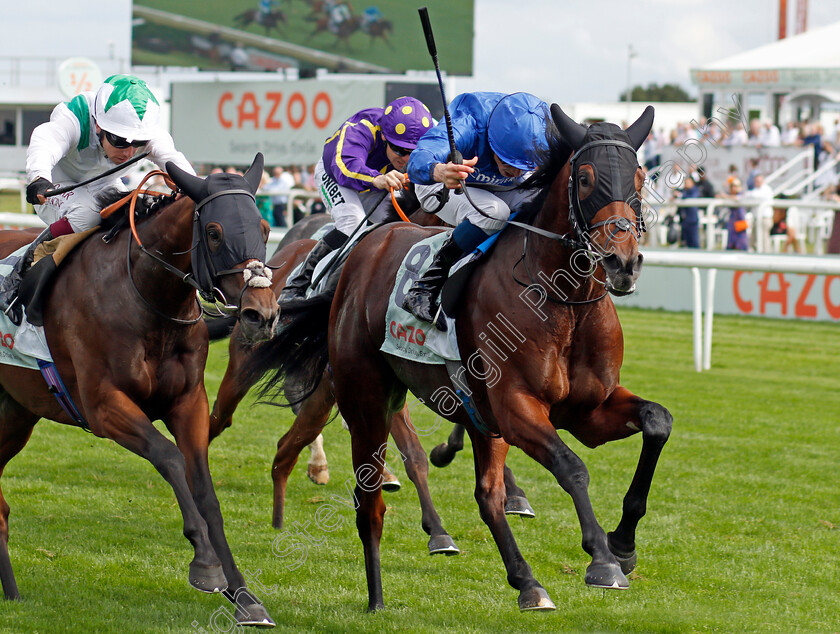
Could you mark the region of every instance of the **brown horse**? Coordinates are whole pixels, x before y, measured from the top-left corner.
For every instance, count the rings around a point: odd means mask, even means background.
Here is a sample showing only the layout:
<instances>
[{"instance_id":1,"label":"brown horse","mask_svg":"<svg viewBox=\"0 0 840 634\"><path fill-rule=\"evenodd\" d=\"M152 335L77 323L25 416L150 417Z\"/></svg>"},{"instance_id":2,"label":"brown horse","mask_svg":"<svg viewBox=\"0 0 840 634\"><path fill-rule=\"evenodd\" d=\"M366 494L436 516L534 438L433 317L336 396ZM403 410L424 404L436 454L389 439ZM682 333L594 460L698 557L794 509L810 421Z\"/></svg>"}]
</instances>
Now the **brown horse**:
<instances>
[{"instance_id":1,"label":"brown horse","mask_svg":"<svg viewBox=\"0 0 840 634\"><path fill-rule=\"evenodd\" d=\"M0 471L26 444L39 418L88 428L96 437L108 438L150 461L172 488L184 519L184 533L195 551L189 567L189 583L203 592L221 592L236 605L236 620L245 625L274 625L263 606L249 591L229 549L208 464L208 402L203 381L208 349L208 336L197 300L197 287L203 296L237 298L248 338L267 338L277 312L263 262L269 226L261 218L254 201L263 167L260 154L244 177L220 173L202 180L167 164L173 181L187 196L170 196L159 201L128 230L119 231L106 243L98 232L75 248L64 260L47 295L44 313L44 331L56 369L81 418L75 419L58 402L37 370L0 364ZM6 598L20 598L8 551L9 506L0 492L0 578ZM0 251L3 255L31 239L31 235L0 231ZM161 419L176 440L174 445L152 423Z\"/></svg>"},{"instance_id":2,"label":"brown horse","mask_svg":"<svg viewBox=\"0 0 840 634\"><path fill-rule=\"evenodd\" d=\"M264 15L257 9L251 9L234 16L233 21L236 26L243 29L255 23L264 27L267 36L270 35L271 30L274 29L281 33L280 24L287 25L287 20L284 12L279 10L273 10Z\"/></svg>"},{"instance_id":3,"label":"brown horse","mask_svg":"<svg viewBox=\"0 0 840 634\"><path fill-rule=\"evenodd\" d=\"M300 356L320 354L334 371L333 384L337 403L350 428L357 481L357 528L364 547L370 611L383 607L379 552L385 508L380 491L381 465L376 458L387 437L390 414L401 407L408 389L448 420L465 425L473 443L476 473L475 495L481 515L493 535L522 610L555 608L519 551L504 513L503 465L510 444L518 447L549 470L573 501L581 524L583 549L593 558L584 578L587 585L606 588L627 588L626 574L635 566L635 532L643 514L656 463L670 433L672 418L663 406L637 397L618 383L624 348L621 328L608 291L620 296L633 292L642 262L637 240L644 227L639 194L645 178L635 156L653 123L652 107L626 130L603 122L586 128L569 119L556 104L550 108L554 125L548 126L548 150L531 182L542 189L532 208L522 210L522 220L502 233L489 256L478 264L462 293L462 301L448 308L456 318L458 347L468 369L465 380L488 432L480 431L444 388L452 382L443 366L421 364L381 353L387 304L401 260L434 230L405 226L385 227L363 239L347 261L330 310L316 306L263 346L253 368L260 373L273 364L275 387L289 380L314 380L318 369L300 365ZM565 429L590 448L642 431L642 452L616 529L608 536L596 520L588 494L588 473L584 464L558 436L557 429ZM329 341L307 339L306 330L320 328L329 319ZM290 353L292 338L308 349ZM359 390L359 376L365 377L365 390Z\"/></svg>"},{"instance_id":4,"label":"brown horse","mask_svg":"<svg viewBox=\"0 0 840 634\"><path fill-rule=\"evenodd\" d=\"M370 44L372 46L377 37L383 40L389 48L393 49L394 47L388 36L388 32L393 32L393 23L389 20L380 19L364 25L362 27L363 31L370 36Z\"/></svg>"},{"instance_id":5,"label":"brown horse","mask_svg":"<svg viewBox=\"0 0 840 634\"><path fill-rule=\"evenodd\" d=\"M288 479L302 449L315 441L328 422L335 403L330 372L325 372L316 390L301 401L292 405L296 417L292 426L278 442L271 473L274 485L272 523L274 528L281 529L283 524L285 496ZM434 506L428 486L428 459L410 422L408 407L404 407L393 415L390 430L396 445L394 453L404 460L406 472L417 490L422 513L421 525L429 537L428 547L430 554L455 554L459 552L452 539L445 530ZM239 336L240 325L236 323L231 334L229 349L229 362L210 415L210 441L232 424L233 412L255 382L244 378L240 371L255 348ZM268 263L274 271L272 283L276 295L280 293L290 272L304 259L314 244L313 240L301 237L304 232L317 230L328 220L328 216L320 214L297 223L288 233L301 238L287 243L285 237ZM418 210L411 214L412 221L427 226L437 226L441 224L436 216Z\"/></svg>"}]
</instances>

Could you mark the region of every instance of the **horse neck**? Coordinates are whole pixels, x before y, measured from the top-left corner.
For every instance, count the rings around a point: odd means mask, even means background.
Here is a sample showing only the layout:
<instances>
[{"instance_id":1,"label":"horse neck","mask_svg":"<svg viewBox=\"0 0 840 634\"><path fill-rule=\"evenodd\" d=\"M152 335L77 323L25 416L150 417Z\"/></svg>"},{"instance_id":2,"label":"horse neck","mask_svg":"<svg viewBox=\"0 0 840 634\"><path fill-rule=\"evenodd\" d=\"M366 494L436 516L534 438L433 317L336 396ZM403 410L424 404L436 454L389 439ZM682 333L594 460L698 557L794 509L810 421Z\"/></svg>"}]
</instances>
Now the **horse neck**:
<instances>
[{"instance_id":1,"label":"horse neck","mask_svg":"<svg viewBox=\"0 0 840 634\"><path fill-rule=\"evenodd\" d=\"M555 240L531 234L528 238L526 261L536 283L548 284L548 279L562 295L572 301L581 301L596 297L603 293L604 273L599 265L595 271L590 271L590 261L583 247L570 247L561 245ZM531 223L535 227L571 238L576 239L569 217L569 184L570 164L567 162L552 183L540 209Z\"/></svg>"},{"instance_id":2,"label":"horse neck","mask_svg":"<svg viewBox=\"0 0 840 634\"><path fill-rule=\"evenodd\" d=\"M154 249L155 254L174 264L174 260L189 262L193 236L193 203L188 197L181 197L173 203L163 208L152 216L138 228L138 234L144 246L149 250Z\"/></svg>"},{"instance_id":3,"label":"horse neck","mask_svg":"<svg viewBox=\"0 0 840 634\"><path fill-rule=\"evenodd\" d=\"M150 253L185 273L191 272L191 252L193 236L193 202L188 198L182 197L156 213L136 229L144 250ZM173 273L165 270L154 258L141 254L133 256L133 278L139 289L144 286L155 290L154 294L165 297L167 301L177 301L178 295L193 296L194 290ZM136 240L131 235L130 240Z\"/></svg>"}]
</instances>

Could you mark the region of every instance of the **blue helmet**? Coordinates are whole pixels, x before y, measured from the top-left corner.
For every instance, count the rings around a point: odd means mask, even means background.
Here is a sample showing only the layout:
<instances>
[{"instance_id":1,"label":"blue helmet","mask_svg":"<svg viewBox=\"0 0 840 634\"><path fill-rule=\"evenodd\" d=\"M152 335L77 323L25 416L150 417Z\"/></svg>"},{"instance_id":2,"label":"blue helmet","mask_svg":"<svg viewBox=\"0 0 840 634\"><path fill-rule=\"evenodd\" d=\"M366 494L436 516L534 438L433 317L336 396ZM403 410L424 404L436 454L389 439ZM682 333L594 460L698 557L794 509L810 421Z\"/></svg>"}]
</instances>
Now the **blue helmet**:
<instances>
[{"instance_id":1,"label":"blue helmet","mask_svg":"<svg viewBox=\"0 0 840 634\"><path fill-rule=\"evenodd\" d=\"M547 104L529 93L520 92L507 95L498 102L491 113L488 123L488 137L491 148L501 161L518 169L528 171L536 169L535 150L538 148L547 149L546 126L548 111Z\"/></svg>"},{"instance_id":2,"label":"blue helmet","mask_svg":"<svg viewBox=\"0 0 840 634\"><path fill-rule=\"evenodd\" d=\"M425 105L415 98L404 96L393 101L386 106L380 124L383 135L387 141L397 146L407 149L412 150L416 147L419 140L434 124L431 113Z\"/></svg>"}]
</instances>

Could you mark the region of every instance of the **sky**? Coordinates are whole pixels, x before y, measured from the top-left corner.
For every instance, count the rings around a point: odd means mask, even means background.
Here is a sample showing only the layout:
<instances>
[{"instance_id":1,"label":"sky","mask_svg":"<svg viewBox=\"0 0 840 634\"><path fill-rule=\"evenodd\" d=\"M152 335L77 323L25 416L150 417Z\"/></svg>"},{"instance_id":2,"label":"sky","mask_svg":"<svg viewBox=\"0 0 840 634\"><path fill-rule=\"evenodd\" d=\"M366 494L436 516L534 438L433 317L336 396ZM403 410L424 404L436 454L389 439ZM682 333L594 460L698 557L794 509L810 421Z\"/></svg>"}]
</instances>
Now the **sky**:
<instances>
[{"instance_id":1,"label":"sky","mask_svg":"<svg viewBox=\"0 0 840 634\"><path fill-rule=\"evenodd\" d=\"M690 81L689 70L778 39L778 0L475 0L474 78L457 78L457 92L484 90L530 92L547 101L561 103L615 101L628 86L628 47L632 45L637 54L630 64L631 85L677 83L696 98L697 91ZM808 29L840 20L840 0L808 0ZM788 35L794 35L796 0L788 0Z\"/></svg>"}]
</instances>

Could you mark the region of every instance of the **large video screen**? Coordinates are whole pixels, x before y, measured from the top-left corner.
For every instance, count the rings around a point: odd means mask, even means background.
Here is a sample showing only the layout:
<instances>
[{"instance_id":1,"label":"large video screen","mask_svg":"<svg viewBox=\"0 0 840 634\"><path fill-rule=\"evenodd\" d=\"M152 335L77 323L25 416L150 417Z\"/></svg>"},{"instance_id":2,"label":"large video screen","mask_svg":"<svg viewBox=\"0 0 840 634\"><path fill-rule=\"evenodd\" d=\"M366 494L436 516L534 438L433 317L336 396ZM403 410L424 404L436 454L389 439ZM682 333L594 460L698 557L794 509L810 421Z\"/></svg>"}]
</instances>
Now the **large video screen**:
<instances>
[{"instance_id":1,"label":"large video screen","mask_svg":"<svg viewBox=\"0 0 840 634\"><path fill-rule=\"evenodd\" d=\"M301 77L310 77L318 67L335 72L374 73L433 69L418 14L418 7L428 7L442 70L452 75L471 75L473 62L474 0L427 0L423 3L404 0L373 0L374 4L327 0L134 0L132 63L138 65L195 67L208 70L275 71L295 68Z\"/></svg>"}]
</instances>

